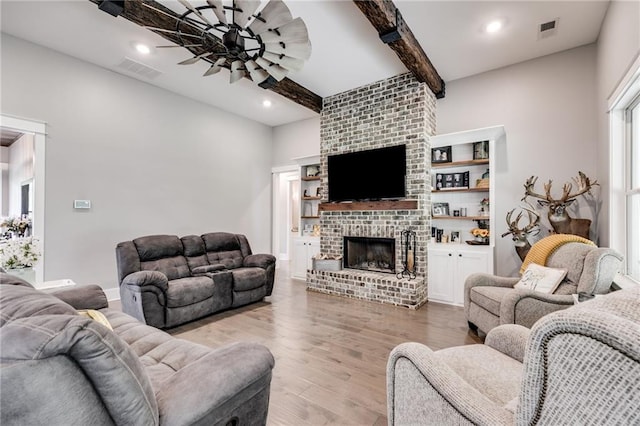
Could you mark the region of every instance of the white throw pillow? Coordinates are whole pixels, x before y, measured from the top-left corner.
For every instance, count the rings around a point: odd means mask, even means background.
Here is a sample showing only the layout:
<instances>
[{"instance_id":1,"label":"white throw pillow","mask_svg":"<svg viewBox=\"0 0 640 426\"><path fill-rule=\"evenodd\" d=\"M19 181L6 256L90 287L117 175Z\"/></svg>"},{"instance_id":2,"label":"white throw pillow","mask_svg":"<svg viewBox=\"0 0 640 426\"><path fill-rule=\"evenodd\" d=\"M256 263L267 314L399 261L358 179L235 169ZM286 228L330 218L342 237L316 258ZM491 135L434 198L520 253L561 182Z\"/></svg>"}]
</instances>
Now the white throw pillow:
<instances>
[{"instance_id":1,"label":"white throw pillow","mask_svg":"<svg viewBox=\"0 0 640 426\"><path fill-rule=\"evenodd\" d=\"M523 273L520 281L515 284L514 288L527 290L531 290L546 293L553 293L557 288L567 274L567 269L551 268L532 263L530 263L524 273Z\"/></svg>"}]
</instances>

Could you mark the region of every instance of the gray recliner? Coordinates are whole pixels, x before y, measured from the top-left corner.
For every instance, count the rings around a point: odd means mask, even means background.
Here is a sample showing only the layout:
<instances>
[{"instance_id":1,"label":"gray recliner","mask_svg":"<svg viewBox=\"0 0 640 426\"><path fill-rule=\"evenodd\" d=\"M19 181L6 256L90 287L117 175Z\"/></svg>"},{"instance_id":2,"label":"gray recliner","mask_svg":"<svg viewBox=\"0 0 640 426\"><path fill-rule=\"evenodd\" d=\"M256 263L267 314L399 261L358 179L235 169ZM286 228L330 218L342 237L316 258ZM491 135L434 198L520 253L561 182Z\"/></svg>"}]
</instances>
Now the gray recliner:
<instances>
[{"instance_id":1,"label":"gray recliner","mask_svg":"<svg viewBox=\"0 0 640 426\"><path fill-rule=\"evenodd\" d=\"M640 425L640 300L640 289L617 291L541 318L531 330L518 325L502 325L490 330L484 344L455 347L434 351L418 343L403 343L392 351L387 366L388 425L483 425L490 426L515 425Z\"/></svg>"},{"instance_id":2,"label":"gray recliner","mask_svg":"<svg viewBox=\"0 0 640 426\"><path fill-rule=\"evenodd\" d=\"M172 235L151 235L120 243L116 246L116 255L121 299L123 310L140 321L158 328L168 328L230 308L238 307L261 300L272 293L275 274L275 257L269 254L252 254L248 240L244 235L218 232L199 236L191 235L180 238Z\"/></svg>"},{"instance_id":3,"label":"gray recliner","mask_svg":"<svg viewBox=\"0 0 640 426\"><path fill-rule=\"evenodd\" d=\"M501 324L518 324L529 328L539 319L545 315L555 311L568 308L574 304L573 294L581 292L592 294L605 294L609 292L612 282L622 263L622 257L617 251L607 248L601 248L581 243L573 242L561 245L548 257L546 266L554 268L563 268L568 270L566 277L552 294L513 288L521 277L501 277L483 273L472 274L465 280L464 299L464 308L469 327L486 333Z\"/></svg>"},{"instance_id":4,"label":"gray recliner","mask_svg":"<svg viewBox=\"0 0 640 426\"><path fill-rule=\"evenodd\" d=\"M3 426L18 425L193 425L266 424L272 371L274 359L269 350L261 344L242 342L212 348L175 338L164 332L141 323L130 316L108 307L106 296L98 286L79 286L49 294L34 289L29 284L9 275L0 273L0 377L2 388L0 403L0 422ZM107 318L106 324L80 315L75 309L93 309Z\"/></svg>"}]
</instances>

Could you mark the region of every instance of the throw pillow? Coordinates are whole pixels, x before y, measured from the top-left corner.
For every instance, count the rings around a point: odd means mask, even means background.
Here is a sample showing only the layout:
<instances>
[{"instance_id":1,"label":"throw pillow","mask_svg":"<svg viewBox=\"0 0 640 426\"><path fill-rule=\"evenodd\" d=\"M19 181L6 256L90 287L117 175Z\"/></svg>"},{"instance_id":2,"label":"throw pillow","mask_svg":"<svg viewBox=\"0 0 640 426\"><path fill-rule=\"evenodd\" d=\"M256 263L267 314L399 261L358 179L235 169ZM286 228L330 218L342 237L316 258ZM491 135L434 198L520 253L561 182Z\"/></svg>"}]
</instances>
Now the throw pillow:
<instances>
[{"instance_id":1,"label":"throw pillow","mask_svg":"<svg viewBox=\"0 0 640 426\"><path fill-rule=\"evenodd\" d=\"M527 267L522 276L521 280L515 284L514 288L527 290L531 290L546 293L553 293L567 274L567 269L551 268L532 263L527 266Z\"/></svg>"},{"instance_id":2,"label":"throw pillow","mask_svg":"<svg viewBox=\"0 0 640 426\"><path fill-rule=\"evenodd\" d=\"M89 309L85 310L79 310L78 313L81 316L92 319L102 325L106 327L110 330L113 330L112 326L104 314L96 310Z\"/></svg>"}]
</instances>

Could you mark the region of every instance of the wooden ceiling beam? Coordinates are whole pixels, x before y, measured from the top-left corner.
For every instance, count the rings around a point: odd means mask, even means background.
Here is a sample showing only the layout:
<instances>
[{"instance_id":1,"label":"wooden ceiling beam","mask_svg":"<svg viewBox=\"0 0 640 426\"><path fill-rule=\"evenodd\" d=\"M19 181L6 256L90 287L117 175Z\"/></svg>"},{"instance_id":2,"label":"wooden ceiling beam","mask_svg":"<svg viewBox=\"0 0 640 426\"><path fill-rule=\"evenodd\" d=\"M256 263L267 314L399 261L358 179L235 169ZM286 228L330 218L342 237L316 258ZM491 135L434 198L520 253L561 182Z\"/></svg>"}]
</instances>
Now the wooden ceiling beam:
<instances>
[{"instance_id":1,"label":"wooden ceiling beam","mask_svg":"<svg viewBox=\"0 0 640 426\"><path fill-rule=\"evenodd\" d=\"M124 2L124 9L119 16L143 27L147 26L169 30L175 30L177 21L179 15L154 0L128 0ZM292 101L309 109L315 112L320 113L322 109L322 97L316 94L286 77L278 82L271 82L266 89L285 97ZM179 39L175 34L159 31L153 31L157 34L174 44L181 44ZM207 52L199 47L186 48L195 56ZM104 0L88 0L98 5ZM197 35L200 33L195 29L193 29L193 35ZM183 34L189 27L183 25ZM219 47L223 52L224 48L220 42ZM214 46L214 50L218 50L218 46Z\"/></svg>"},{"instance_id":2,"label":"wooden ceiling beam","mask_svg":"<svg viewBox=\"0 0 640 426\"><path fill-rule=\"evenodd\" d=\"M382 41L394 51L409 71L411 71L418 81L426 83L438 99L445 97L445 83L440 76L415 37L392 0L353 0L356 5L376 29Z\"/></svg>"}]
</instances>

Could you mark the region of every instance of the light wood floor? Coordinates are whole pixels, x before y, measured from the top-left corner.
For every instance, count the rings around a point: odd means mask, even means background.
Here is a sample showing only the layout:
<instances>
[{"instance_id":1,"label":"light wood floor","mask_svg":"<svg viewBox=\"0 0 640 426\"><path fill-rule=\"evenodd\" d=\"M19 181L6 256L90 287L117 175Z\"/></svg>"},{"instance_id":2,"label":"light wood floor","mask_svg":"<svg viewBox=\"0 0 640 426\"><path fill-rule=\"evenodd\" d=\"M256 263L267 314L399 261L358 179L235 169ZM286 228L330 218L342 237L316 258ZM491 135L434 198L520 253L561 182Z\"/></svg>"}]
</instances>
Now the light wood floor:
<instances>
[{"instance_id":1,"label":"light wood floor","mask_svg":"<svg viewBox=\"0 0 640 426\"><path fill-rule=\"evenodd\" d=\"M462 308L430 303L415 311L403 308L321 294L306 291L305 282L289 279L287 269L277 269L273 295L262 302L208 317L170 330L171 335L214 347L241 340L259 342L270 349L276 360L272 381L268 425L386 425L386 361L391 350L398 344L408 341L422 342L434 349L481 342L476 335L468 331Z\"/></svg>"}]
</instances>

